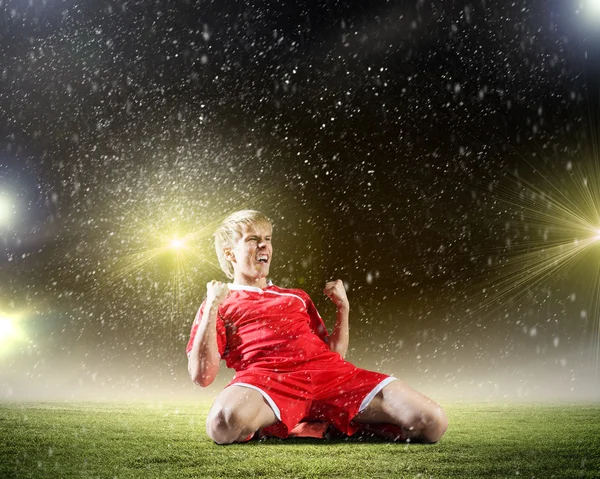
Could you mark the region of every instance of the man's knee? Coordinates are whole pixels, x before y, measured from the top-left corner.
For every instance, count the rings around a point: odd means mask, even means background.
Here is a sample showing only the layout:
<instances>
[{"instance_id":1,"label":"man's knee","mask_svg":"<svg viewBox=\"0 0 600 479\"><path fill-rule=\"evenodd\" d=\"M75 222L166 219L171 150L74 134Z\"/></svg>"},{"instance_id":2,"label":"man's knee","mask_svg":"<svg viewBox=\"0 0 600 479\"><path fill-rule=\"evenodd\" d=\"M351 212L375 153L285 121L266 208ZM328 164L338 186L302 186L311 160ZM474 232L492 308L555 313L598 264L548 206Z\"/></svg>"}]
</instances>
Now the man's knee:
<instances>
[{"instance_id":1,"label":"man's knee","mask_svg":"<svg viewBox=\"0 0 600 479\"><path fill-rule=\"evenodd\" d=\"M409 426L409 430L414 431L415 438L424 442L435 443L441 438L448 428L448 419L443 409L439 406L436 405L415 415L413 423Z\"/></svg>"},{"instance_id":2,"label":"man's knee","mask_svg":"<svg viewBox=\"0 0 600 479\"><path fill-rule=\"evenodd\" d=\"M237 441L245 428L245 424L237 411L230 407L221 407L209 413L206 425L206 431L209 437L218 444L230 444Z\"/></svg>"}]
</instances>

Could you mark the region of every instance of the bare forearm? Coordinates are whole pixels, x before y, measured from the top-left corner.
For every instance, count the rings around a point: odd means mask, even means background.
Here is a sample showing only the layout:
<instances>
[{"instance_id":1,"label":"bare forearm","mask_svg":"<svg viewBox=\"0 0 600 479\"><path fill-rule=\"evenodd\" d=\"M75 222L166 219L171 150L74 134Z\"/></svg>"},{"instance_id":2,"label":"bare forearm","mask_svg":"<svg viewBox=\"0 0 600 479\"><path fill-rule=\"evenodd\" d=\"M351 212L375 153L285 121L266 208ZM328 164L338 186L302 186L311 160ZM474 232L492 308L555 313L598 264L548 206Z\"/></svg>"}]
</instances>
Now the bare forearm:
<instances>
[{"instance_id":1,"label":"bare forearm","mask_svg":"<svg viewBox=\"0 0 600 479\"><path fill-rule=\"evenodd\" d=\"M349 340L349 302L346 293L344 283L340 278L336 280L327 282L323 291L333 302L336 307L336 323L330 339L329 347L331 351L339 353L343 358L347 352Z\"/></svg>"},{"instance_id":2,"label":"bare forearm","mask_svg":"<svg viewBox=\"0 0 600 479\"><path fill-rule=\"evenodd\" d=\"M214 380L218 372L220 358L218 350L216 327L216 321L218 309L218 304L206 304L190 353L188 361L188 369L190 376L195 383L204 387L210 385Z\"/></svg>"},{"instance_id":3,"label":"bare forearm","mask_svg":"<svg viewBox=\"0 0 600 479\"><path fill-rule=\"evenodd\" d=\"M330 339L330 344L329 346L331 351L339 353L344 358L349 344L349 306L342 306L337 308L337 312L336 323Z\"/></svg>"}]
</instances>

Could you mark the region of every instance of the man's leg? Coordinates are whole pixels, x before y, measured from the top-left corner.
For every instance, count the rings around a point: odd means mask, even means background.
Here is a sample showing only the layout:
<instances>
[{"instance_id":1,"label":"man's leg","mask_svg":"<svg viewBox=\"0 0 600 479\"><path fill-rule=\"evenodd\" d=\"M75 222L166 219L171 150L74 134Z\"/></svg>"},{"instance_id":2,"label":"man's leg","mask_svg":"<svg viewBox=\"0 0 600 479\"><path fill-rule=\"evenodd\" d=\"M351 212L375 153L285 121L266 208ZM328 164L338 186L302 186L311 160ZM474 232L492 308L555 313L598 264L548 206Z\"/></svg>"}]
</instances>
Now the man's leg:
<instances>
[{"instance_id":1,"label":"man's leg","mask_svg":"<svg viewBox=\"0 0 600 479\"><path fill-rule=\"evenodd\" d=\"M218 395L209 412L206 427L208 436L219 444L228 444L243 441L250 435L260 428L268 426L278 421L272 409L259 392L247 387L233 385L226 388Z\"/></svg>"},{"instance_id":2,"label":"man's leg","mask_svg":"<svg viewBox=\"0 0 600 479\"><path fill-rule=\"evenodd\" d=\"M399 380L395 380L388 384L375 396L364 410L360 412L353 418L354 422L366 424L376 424L387 423L402 427L406 437L416 441L429 442L437 442L445 432L448 426L447 416L441 407L433 401Z\"/></svg>"}]
</instances>

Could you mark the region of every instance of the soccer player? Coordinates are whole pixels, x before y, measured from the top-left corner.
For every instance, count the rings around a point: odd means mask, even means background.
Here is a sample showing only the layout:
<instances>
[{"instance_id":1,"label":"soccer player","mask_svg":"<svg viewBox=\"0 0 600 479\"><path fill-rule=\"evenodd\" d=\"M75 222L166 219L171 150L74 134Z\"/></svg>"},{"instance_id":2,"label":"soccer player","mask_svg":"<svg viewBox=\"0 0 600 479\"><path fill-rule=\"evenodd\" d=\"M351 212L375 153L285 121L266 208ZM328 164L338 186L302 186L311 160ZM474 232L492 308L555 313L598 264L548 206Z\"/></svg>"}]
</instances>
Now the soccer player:
<instances>
[{"instance_id":1,"label":"soccer player","mask_svg":"<svg viewBox=\"0 0 600 479\"><path fill-rule=\"evenodd\" d=\"M439 405L394 377L358 368L343 359L348 347L350 306L341 280L326 283L324 292L335 304L337 312L336 324L330 337L310 297L303 290L278 288L267 279L273 256L271 221L259 211L245 210L230 214L215 232L215 246L221 268L234 283L226 284L213 280L207 284L207 295L195 318L187 348L189 373L193 381L204 388L216 378L221 358L236 371L235 377L217 397L209 412L206 426L207 434L218 444L248 441L259 430L265 435L285 438L303 423L311 422L330 424L343 434L352 435L359 431L375 432L388 439L429 442L437 442L447 429L447 417Z\"/></svg>"}]
</instances>

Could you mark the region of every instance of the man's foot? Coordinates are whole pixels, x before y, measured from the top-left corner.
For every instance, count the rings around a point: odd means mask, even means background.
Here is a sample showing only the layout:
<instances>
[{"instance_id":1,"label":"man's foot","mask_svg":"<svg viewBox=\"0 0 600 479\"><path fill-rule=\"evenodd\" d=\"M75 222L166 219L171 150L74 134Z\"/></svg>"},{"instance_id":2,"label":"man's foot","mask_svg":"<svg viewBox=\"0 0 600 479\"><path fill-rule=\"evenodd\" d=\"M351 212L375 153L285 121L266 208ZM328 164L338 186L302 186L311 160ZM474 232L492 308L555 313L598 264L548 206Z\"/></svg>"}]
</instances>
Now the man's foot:
<instances>
[{"instance_id":1,"label":"man's foot","mask_svg":"<svg viewBox=\"0 0 600 479\"><path fill-rule=\"evenodd\" d=\"M315 438L320 439L324 438L327 431L331 423L323 422L300 422L290 431L288 437L297 438Z\"/></svg>"}]
</instances>

